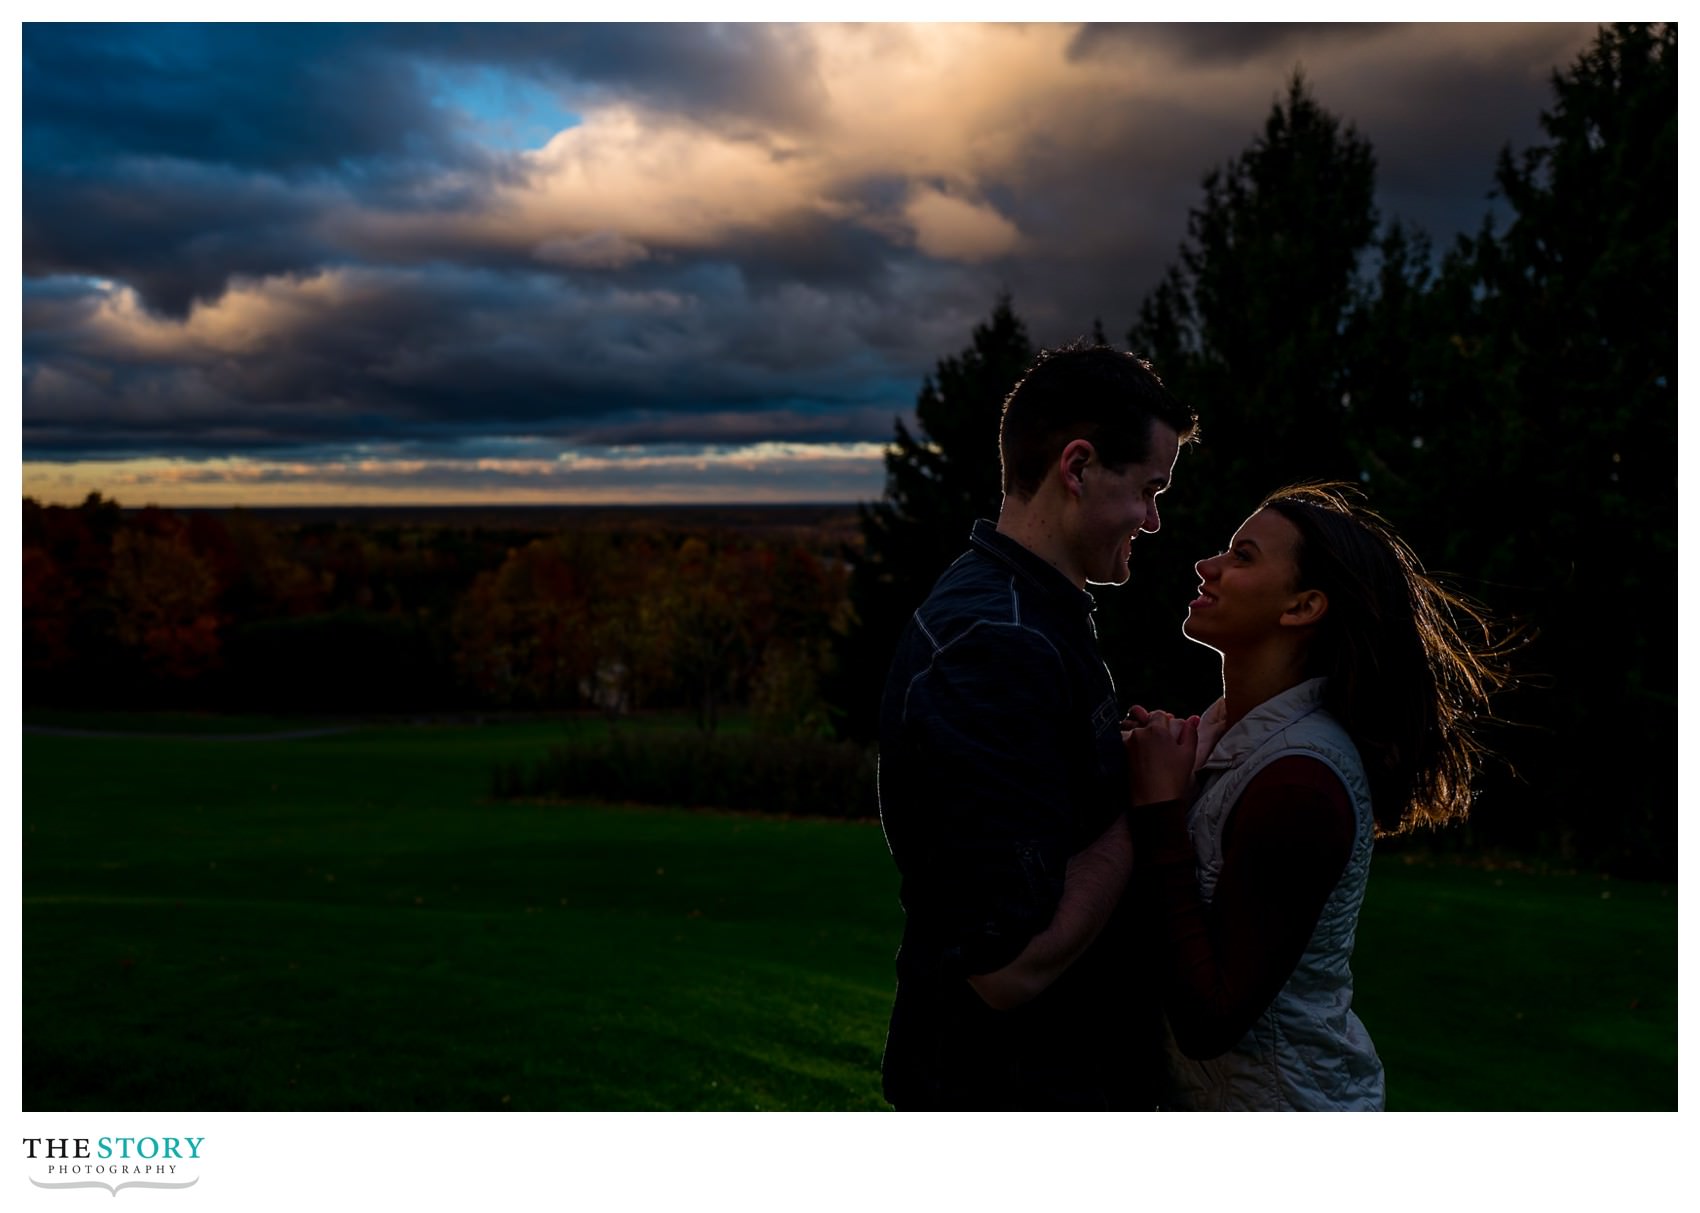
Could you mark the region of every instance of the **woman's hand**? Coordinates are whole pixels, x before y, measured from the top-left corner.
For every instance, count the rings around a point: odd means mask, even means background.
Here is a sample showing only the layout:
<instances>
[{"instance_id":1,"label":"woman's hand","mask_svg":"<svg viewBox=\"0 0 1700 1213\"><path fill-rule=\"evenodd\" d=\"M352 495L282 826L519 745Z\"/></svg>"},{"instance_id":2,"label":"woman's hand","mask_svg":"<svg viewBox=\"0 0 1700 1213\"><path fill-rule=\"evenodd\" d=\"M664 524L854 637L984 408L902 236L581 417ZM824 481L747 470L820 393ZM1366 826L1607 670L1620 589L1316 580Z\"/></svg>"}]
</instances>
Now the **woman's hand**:
<instances>
[{"instance_id":1,"label":"woman's hand","mask_svg":"<svg viewBox=\"0 0 1700 1213\"><path fill-rule=\"evenodd\" d=\"M1165 712L1147 713L1136 707L1129 714L1134 726L1123 734L1129 764L1131 804L1138 806L1185 798L1190 795L1198 753L1200 717L1176 718Z\"/></svg>"},{"instance_id":2,"label":"woman's hand","mask_svg":"<svg viewBox=\"0 0 1700 1213\"><path fill-rule=\"evenodd\" d=\"M1227 728L1225 698L1218 698L1205 712L1201 717L1194 718L1199 721L1196 757L1196 766L1202 766Z\"/></svg>"}]
</instances>

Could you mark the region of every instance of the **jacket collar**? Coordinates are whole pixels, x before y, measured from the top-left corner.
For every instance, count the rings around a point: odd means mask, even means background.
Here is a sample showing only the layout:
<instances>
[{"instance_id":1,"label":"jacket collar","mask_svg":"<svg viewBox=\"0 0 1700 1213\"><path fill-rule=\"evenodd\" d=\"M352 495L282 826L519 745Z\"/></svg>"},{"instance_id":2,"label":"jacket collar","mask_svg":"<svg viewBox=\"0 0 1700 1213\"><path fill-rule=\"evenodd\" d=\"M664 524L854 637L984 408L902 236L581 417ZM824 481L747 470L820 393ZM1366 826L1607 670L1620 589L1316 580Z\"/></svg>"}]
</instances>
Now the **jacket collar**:
<instances>
[{"instance_id":1,"label":"jacket collar","mask_svg":"<svg viewBox=\"0 0 1700 1213\"><path fill-rule=\"evenodd\" d=\"M1319 709L1328 680L1324 676L1308 679L1265 701L1249 712L1220 738L1201 770L1215 770L1227 767L1256 749L1274 732Z\"/></svg>"},{"instance_id":2,"label":"jacket collar","mask_svg":"<svg viewBox=\"0 0 1700 1213\"><path fill-rule=\"evenodd\" d=\"M974 522L970 536L970 544L1008 567L1033 587L1054 597L1064 605L1089 614L1095 609L1095 599L1092 594L1076 586L1060 571L1019 542L997 531L995 523L987 519L979 519Z\"/></svg>"}]
</instances>

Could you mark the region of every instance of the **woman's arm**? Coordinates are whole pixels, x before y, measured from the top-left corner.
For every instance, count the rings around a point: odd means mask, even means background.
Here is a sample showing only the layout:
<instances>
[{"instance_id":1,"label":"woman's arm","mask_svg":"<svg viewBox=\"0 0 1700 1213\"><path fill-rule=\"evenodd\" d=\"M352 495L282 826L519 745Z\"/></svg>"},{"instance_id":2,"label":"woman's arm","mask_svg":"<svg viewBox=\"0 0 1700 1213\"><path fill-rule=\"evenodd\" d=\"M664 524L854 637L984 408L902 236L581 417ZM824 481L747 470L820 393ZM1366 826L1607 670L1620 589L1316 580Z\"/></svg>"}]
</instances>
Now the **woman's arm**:
<instances>
[{"instance_id":1,"label":"woman's arm","mask_svg":"<svg viewBox=\"0 0 1700 1213\"><path fill-rule=\"evenodd\" d=\"M1225 834L1223 862L1209 907L1198 897L1194 850L1186 829L1186 805L1176 802L1132 810L1135 831L1136 889L1155 902L1164 1005L1182 1051L1192 1058L1210 1058L1227 1051L1242 1037L1290 977L1349 858L1355 831L1352 806L1337 776L1319 760L1294 755L1272 763L1253 779L1230 812Z\"/></svg>"}]
</instances>

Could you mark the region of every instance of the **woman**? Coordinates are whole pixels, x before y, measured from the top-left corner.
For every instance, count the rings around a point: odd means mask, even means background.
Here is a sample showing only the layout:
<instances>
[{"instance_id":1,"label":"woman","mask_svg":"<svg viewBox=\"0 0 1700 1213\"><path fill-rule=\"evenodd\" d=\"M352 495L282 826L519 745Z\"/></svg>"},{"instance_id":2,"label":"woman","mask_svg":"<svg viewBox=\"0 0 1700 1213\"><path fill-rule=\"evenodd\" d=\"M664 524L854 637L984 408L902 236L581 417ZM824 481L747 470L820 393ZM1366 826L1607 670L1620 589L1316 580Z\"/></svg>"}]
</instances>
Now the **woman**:
<instances>
[{"instance_id":1,"label":"woman","mask_svg":"<svg viewBox=\"0 0 1700 1213\"><path fill-rule=\"evenodd\" d=\"M1137 864L1135 885L1154 900L1160 928L1167 1038L1168 1106L1197 1110L1383 1109L1383 1071L1370 1038L1353 1011L1349 961L1374 838L1461 817L1469 810L1471 773L1481 750L1468 731L1504 678L1480 611L1431 580L1408 547L1344 485L1300 485L1272 494L1240 528L1226 551L1197 563L1201 586L1182 630L1222 655L1223 696L1200 721L1134 709L1129 749ZM1472 644L1457 630L1455 612L1482 629L1484 643Z\"/></svg>"}]
</instances>

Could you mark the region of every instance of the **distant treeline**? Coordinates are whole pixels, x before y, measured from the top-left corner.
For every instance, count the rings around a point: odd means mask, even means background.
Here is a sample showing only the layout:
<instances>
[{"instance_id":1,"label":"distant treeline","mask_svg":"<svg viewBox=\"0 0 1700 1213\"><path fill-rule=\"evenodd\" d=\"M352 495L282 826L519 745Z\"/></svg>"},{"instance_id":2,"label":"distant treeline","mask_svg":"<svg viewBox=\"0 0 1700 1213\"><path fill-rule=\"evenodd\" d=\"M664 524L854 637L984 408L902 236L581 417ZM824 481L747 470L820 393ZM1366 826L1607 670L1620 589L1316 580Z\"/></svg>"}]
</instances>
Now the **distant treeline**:
<instances>
[{"instance_id":1,"label":"distant treeline","mask_svg":"<svg viewBox=\"0 0 1700 1213\"><path fill-rule=\"evenodd\" d=\"M475 708L572 709L686 708L708 729L728 704L750 708L764 727L823 735L830 727L817 688L832 628L844 606L846 569L840 555L849 511L829 506L703 510L249 511L128 510L94 493L78 507L23 504L24 705L341 712L410 712Z\"/></svg>"}]
</instances>

